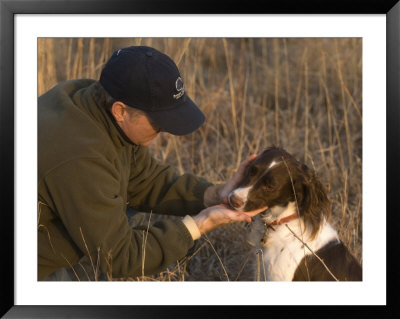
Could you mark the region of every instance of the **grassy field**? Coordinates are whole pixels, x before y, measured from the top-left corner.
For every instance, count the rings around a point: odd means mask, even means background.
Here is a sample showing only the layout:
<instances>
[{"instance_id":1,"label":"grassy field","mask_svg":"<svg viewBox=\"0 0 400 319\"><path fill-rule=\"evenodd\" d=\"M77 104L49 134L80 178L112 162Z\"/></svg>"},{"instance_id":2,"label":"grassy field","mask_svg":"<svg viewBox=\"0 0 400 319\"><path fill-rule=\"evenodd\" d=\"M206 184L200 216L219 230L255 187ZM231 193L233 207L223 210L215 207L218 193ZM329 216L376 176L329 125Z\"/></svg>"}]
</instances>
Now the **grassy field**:
<instances>
[{"instance_id":1,"label":"grassy field","mask_svg":"<svg viewBox=\"0 0 400 319\"><path fill-rule=\"evenodd\" d=\"M178 168L179 172L191 172L218 184L230 178L241 162L250 154L255 153L272 144L283 147L317 172L323 183L327 186L332 204L332 222L339 232L341 238L361 263L362 261L362 40L358 38L186 38L160 38L104 39L100 38L48 39L38 39L38 90L39 96L60 81L77 78L91 78L98 79L103 65L115 49L132 45L145 45L152 46L170 56L178 65L188 94L206 114L206 123L197 131L187 136L177 137L162 133L150 147L155 158ZM242 224L235 224L214 230L201 238L183 262L152 278L138 278L134 280L254 280L253 270L258 257L256 250L247 243L248 229ZM151 222L161 217L151 216Z\"/></svg>"}]
</instances>

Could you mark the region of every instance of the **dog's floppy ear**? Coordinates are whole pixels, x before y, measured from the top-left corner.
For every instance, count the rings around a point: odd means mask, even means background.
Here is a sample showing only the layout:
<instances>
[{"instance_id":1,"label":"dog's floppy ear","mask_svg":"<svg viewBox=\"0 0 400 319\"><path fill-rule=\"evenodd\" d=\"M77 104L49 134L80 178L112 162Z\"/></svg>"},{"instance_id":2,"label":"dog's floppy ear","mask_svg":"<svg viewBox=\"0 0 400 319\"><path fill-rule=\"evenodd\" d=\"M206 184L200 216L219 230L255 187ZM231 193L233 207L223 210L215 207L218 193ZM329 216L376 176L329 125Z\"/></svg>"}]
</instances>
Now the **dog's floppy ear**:
<instances>
[{"instance_id":1,"label":"dog's floppy ear","mask_svg":"<svg viewBox=\"0 0 400 319\"><path fill-rule=\"evenodd\" d=\"M324 218L328 219L330 215L330 202L324 187L317 177L314 172L305 165L301 163L300 169L301 173L299 174L294 182L294 187L301 216L303 216L305 224L311 227L311 237L314 238L317 233Z\"/></svg>"}]
</instances>

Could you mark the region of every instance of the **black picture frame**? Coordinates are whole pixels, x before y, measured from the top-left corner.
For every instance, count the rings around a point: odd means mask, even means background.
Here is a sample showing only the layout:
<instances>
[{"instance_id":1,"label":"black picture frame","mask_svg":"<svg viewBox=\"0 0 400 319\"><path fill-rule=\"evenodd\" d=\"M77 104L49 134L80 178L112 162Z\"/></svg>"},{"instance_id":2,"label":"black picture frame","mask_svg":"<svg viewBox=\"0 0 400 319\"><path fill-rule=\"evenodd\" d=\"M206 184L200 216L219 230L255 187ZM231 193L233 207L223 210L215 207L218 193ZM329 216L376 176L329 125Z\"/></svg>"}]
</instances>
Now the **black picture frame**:
<instances>
[{"instance_id":1,"label":"black picture frame","mask_svg":"<svg viewBox=\"0 0 400 319\"><path fill-rule=\"evenodd\" d=\"M387 306L318 306L310 310L308 306L286 306L284 311L295 316L311 315L316 311L326 311L329 316L355 317L363 314L386 318L399 316L398 297L399 275L395 273L396 268L395 263L399 242L396 230L398 220L396 202L396 181L398 177L400 123L400 21L400 4L398 0L387 1L377 0L318 1L314 0L298 1L281 0L269 4L253 1L228 5L214 1L136 0L132 1L116 0L55 0L51 1L35 0L0 0L0 168L0 180L3 186L0 196L2 229L0 233L2 246L1 253L1 307L0 314L6 318L147 318L171 317L179 318L185 315L192 317L227 316L231 314L237 316L255 316L254 311L263 311L264 315L269 316L280 313L283 307L271 306L266 309L262 306L225 307L221 306L178 306L41 306L15 305L14 270L14 180L15 174L14 133L14 19L16 14L116 14L123 13L148 14L227 14L231 13L266 14L385 14L387 25L386 33L387 45L386 165L386 178L387 255Z\"/></svg>"}]
</instances>

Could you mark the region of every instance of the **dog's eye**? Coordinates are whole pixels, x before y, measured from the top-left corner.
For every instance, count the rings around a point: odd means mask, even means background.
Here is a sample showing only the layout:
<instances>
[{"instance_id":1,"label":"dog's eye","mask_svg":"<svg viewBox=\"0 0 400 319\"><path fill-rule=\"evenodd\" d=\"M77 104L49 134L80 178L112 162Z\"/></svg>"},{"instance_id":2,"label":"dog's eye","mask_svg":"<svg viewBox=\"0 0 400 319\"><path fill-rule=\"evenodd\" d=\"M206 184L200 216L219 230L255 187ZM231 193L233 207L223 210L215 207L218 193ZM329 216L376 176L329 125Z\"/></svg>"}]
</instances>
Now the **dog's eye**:
<instances>
[{"instance_id":1,"label":"dog's eye","mask_svg":"<svg viewBox=\"0 0 400 319\"><path fill-rule=\"evenodd\" d=\"M269 180L268 181L264 181L264 186L263 186L266 191L272 191L276 189L277 188L275 183L273 181Z\"/></svg>"},{"instance_id":2,"label":"dog's eye","mask_svg":"<svg viewBox=\"0 0 400 319\"><path fill-rule=\"evenodd\" d=\"M267 191L272 191L276 188L272 185L264 185L264 189Z\"/></svg>"}]
</instances>

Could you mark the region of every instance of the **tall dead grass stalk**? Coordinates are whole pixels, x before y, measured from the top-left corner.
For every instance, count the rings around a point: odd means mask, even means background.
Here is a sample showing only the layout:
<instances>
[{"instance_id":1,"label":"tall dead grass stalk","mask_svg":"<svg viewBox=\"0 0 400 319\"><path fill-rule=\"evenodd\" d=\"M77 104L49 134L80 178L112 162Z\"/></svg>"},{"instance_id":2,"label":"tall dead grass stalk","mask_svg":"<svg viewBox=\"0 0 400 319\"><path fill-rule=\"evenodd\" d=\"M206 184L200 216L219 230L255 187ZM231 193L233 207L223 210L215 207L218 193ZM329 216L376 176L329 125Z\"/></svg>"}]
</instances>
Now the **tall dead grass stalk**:
<instances>
[{"instance_id":1,"label":"tall dead grass stalk","mask_svg":"<svg viewBox=\"0 0 400 319\"><path fill-rule=\"evenodd\" d=\"M149 219L148 220L147 227L146 231L143 231L142 251L142 278L144 278L145 267L146 251L146 247L149 230L152 213L152 211L150 211Z\"/></svg>"},{"instance_id":2,"label":"tall dead grass stalk","mask_svg":"<svg viewBox=\"0 0 400 319\"><path fill-rule=\"evenodd\" d=\"M229 88L230 95L231 101L232 121L231 125L233 128L234 134L234 138L236 149L237 154L238 152L240 147L238 130L237 125L237 115L236 106L235 91L233 83L232 64L230 56L230 51L228 48L227 40L224 38L222 39L223 43L225 52L227 69L228 70Z\"/></svg>"},{"instance_id":3,"label":"tall dead grass stalk","mask_svg":"<svg viewBox=\"0 0 400 319\"><path fill-rule=\"evenodd\" d=\"M227 281L231 281L230 280L229 276L225 268L224 264L221 259L213 245L206 234L204 234L205 239L208 243L214 252L216 257L217 257L220 263L222 269L227 280Z\"/></svg>"}]
</instances>

